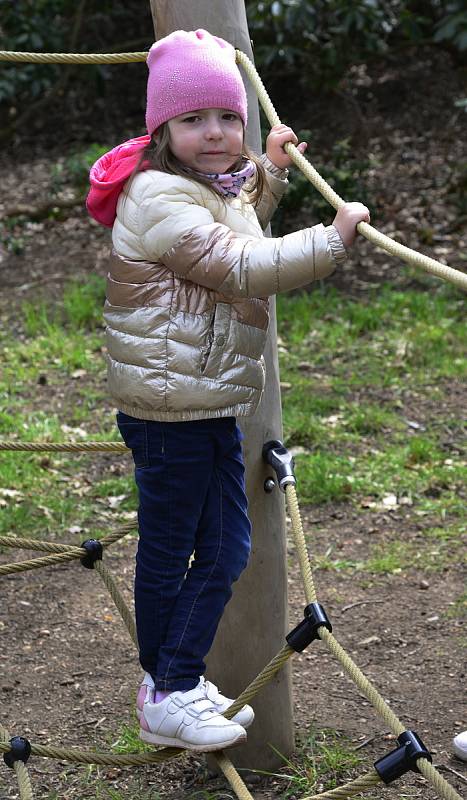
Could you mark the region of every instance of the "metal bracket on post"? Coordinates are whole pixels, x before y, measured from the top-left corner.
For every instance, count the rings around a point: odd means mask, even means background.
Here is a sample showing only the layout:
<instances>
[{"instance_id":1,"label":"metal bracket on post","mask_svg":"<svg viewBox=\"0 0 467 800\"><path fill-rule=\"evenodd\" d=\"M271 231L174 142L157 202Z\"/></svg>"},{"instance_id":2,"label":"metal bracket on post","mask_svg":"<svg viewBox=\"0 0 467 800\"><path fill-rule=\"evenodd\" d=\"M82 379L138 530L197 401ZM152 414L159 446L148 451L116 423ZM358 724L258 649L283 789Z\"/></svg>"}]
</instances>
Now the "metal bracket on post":
<instances>
[{"instance_id":1,"label":"metal bracket on post","mask_svg":"<svg viewBox=\"0 0 467 800\"><path fill-rule=\"evenodd\" d=\"M26 765L31 753L31 746L29 740L24 737L18 736L12 738L9 740L10 750L4 753L3 758L6 765L10 768L14 767L15 762L21 761Z\"/></svg>"},{"instance_id":2,"label":"metal bracket on post","mask_svg":"<svg viewBox=\"0 0 467 800\"><path fill-rule=\"evenodd\" d=\"M311 603L304 610L304 618L286 637L287 643L297 652L301 652L313 641L319 638L319 627L325 627L330 632L332 632L332 626L324 608L318 603Z\"/></svg>"},{"instance_id":3,"label":"metal bracket on post","mask_svg":"<svg viewBox=\"0 0 467 800\"><path fill-rule=\"evenodd\" d=\"M271 466L275 471L280 489L284 492L287 485L296 485L296 478L294 472L294 458L280 440L270 440L263 445L262 452L263 460Z\"/></svg>"},{"instance_id":4,"label":"metal bracket on post","mask_svg":"<svg viewBox=\"0 0 467 800\"><path fill-rule=\"evenodd\" d=\"M98 560L102 560L103 547L101 541L94 539L89 539L81 543L81 547L86 551L86 555L81 558L80 562L86 569L94 569L94 563Z\"/></svg>"},{"instance_id":5,"label":"metal bracket on post","mask_svg":"<svg viewBox=\"0 0 467 800\"><path fill-rule=\"evenodd\" d=\"M426 758L431 764L432 758L430 753L418 735L413 730L406 730L397 737L399 746L394 750L374 763L374 767L383 782L388 784L400 777L410 770L419 772L417 765L417 760L421 758Z\"/></svg>"}]
</instances>

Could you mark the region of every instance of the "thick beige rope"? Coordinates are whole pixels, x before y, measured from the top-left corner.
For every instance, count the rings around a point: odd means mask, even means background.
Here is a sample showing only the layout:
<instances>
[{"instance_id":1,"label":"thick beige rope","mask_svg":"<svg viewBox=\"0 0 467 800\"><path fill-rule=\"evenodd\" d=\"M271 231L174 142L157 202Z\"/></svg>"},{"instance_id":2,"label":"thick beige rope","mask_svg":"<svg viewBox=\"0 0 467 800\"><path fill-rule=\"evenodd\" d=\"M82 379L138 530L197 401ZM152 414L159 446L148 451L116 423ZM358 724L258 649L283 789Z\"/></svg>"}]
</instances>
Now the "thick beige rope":
<instances>
[{"instance_id":1,"label":"thick beige rope","mask_svg":"<svg viewBox=\"0 0 467 800\"><path fill-rule=\"evenodd\" d=\"M51 555L19 562L8 563L0 566L0 576L10 574L18 573L83 558L87 553L86 549L70 545L58 544L43 542L38 542L28 539L22 539L14 537L0 537L0 545L29 549L44 550L53 554ZM119 539L135 527L134 522L125 526L123 531L115 532L107 537L104 537L101 542L104 547Z\"/></svg>"},{"instance_id":2,"label":"thick beige rope","mask_svg":"<svg viewBox=\"0 0 467 800\"><path fill-rule=\"evenodd\" d=\"M144 753L124 754L120 755L89 750L83 750L76 748L64 748L52 746L45 746L31 743L31 754L33 755L82 764L93 764L105 766L141 766L146 764L159 763L187 752L186 750L171 748ZM9 743L0 741L0 752L7 752L11 749Z\"/></svg>"},{"instance_id":3,"label":"thick beige rope","mask_svg":"<svg viewBox=\"0 0 467 800\"><path fill-rule=\"evenodd\" d=\"M463 800L457 792L439 773L433 765L425 759L421 758L417 762L418 769L428 782L432 784L440 796L449 800Z\"/></svg>"},{"instance_id":4,"label":"thick beige rope","mask_svg":"<svg viewBox=\"0 0 467 800\"><path fill-rule=\"evenodd\" d=\"M74 553L61 553L20 562L7 564L0 566L0 576L3 575L19 573L25 571L29 571L38 568L50 566L56 564L75 560L76 558L85 556L86 552L82 550L79 556Z\"/></svg>"},{"instance_id":5,"label":"thick beige rope","mask_svg":"<svg viewBox=\"0 0 467 800\"><path fill-rule=\"evenodd\" d=\"M135 622L133 616L124 599L113 577L105 565L101 560L97 560L94 564L94 569L99 573L115 604L120 614L136 648L138 648L138 643Z\"/></svg>"},{"instance_id":6,"label":"thick beige rope","mask_svg":"<svg viewBox=\"0 0 467 800\"><path fill-rule=\"evenodd\" d=\"M327 628L320 626L318 630L319 638L326 643L328 647L344 668L347 673L360 690L367 698L394 734L398 736L405 731L405 727L382 697ZM293 532L300 559L300 565L307 598L316 596L299 509L295 485L289 484L285 487L286 498L293 527ZM421 758L417 764L419 770L445 800L463 800L450 784L442 777L428 760ZM347 790L350 784L340 787L342 791ZM308 602L316 602L315 599ZM345 797L349 795L339 795Z\"/></svg>"},{"instance_id":7,"label":"thick beige rope","mask_svg":"<svg viewBox=\"0 0 467 800\"><path fill-rule=\"evenodd\" d=\"M0 451L35 451L58 452L100 451L105 452L122 452L131 453L124 443L116 442L98 442L64 443L28 442L0 441Z\"/></svg>"},{"instance_id":8,"label":"thick beige rope","mask_svg":"<svg viewBox=\"0 0 467 800\"><path fill-rule=\"evenodd\" d=\"M383 783L377 772L373 770L363 775L343 786L337 787L331 790L316 794L303 796L300 800L321 800L321 798L332 798L335 800L347 800L345 799L370 790Z\"/></svg>"},{"instance_id":9,"label":"thick beige rope","mask_svg":"<svg viewBox=\"0 0 467 800\"><path fill-rule=\"evenodd\" d=\"M247 703L257 694L259 690L271 680L278 671L295 652L287 643L279 652L263 669L258 675L243 691L228 709L224 712L223 716L230 719Z\"/></svg>"},{"instance_id":10,"label":"thick beige rope","mask_svg":"<svg viewBox=\"0 0 467 800\"><path fill-rule=\"evenodd\" d=\"M148 51L142 52L99 54L81 54L59 53L45 53L23 52L6 51L0 50L0 61L35 63L58 63L81 64L112 64L136 62L145 62L148 55Z\"/></svg>"},{"instance_id":11,"label":"thick beige rope","mask_svg":"<svg viewBox=\"0 0 467 800\"><path fill-rule=\"evenodd\" d=\"M325 627L320 627L318 632L320 637L327 645L329 649L342 665L349 676L373 706L377 712L397 737L407 729L405 727L384 700L380 694L361 671L331 633Z\"/></svg>"},{"instance_id":12,"label":"thick beige rope","mask_svg":"<svg viewBox=\"0 0 467 800\"><path fill-rule=\"evenodd\" d=\"M99 540L104 548L114 543L130 533L136 531L138 527L138 524L136 518L133 522L129 522L124 524L110 533L104 536Z\"/></svg>"},{"instance_id":13,"label":"thick beige rope","mask_svg":"<svg viewBox=\"0 0 467 800\"><path fill-rule=\"evenodd\" d=\"M415 251L395 241L378 231L367 223L361 222L357 227L359 232L372 243L412 265L420 268L454 284L467 291L467 274L452 268L436 260ZM289 143L284 146L286 151L296 165L323 196L335 209L339 209L345 202L319 174L293 144ZM253 63L245 54L237 50L236 54L238 63L243 67L257 94L262 107L271 125L280 124L280 119L267 93L263 83Z\"/></svg>"},{"instance_id":14,"label":"thick beige rope","mask_svg":"<svg viewBox=\"0 0 467 800\"><path fill-rule=\"evenodd\" d=\"M21 549L29 549L54 553L64 553L73 554L77 558L81 558L86 555L86 550L78 546L61 543L46 542L37 540L13 536L0 536L0 546L4 546ZM128 523L101 538L99 540L103 548L107 547L125 536L129 533L137 529L137 521Z\"/></svg>"},{"instance_id":15,"label":"thick beige rope","mask_svg":"<svg viewBox=\"0 0 467 800\"><path fill-rule=\"evenodd\" d=\"M239 800L254 800L254 799L237 771L230 760L225 755L223 752L218 752L214 754L219 766L233 789Z\"/></svg>"},{"instance_id":16,"label":"thick beige rope","mask_svg":"<svg viewBox=\"0 0 467 800\"><path fill-rule=\"evenodd\" d=\"M82 557L85 555L85 551L80 547L70 545L39 541L34 539L21 538L12 536L0 536L0 546L4 546L23 549L29 549L54 553L62 553L66 552L70 553L74 553L76 557Z\"/></svg>"},{"instance_id":17,"label":"thick beige rope","mask_svg":"<svg viewBox=\"0 0 467 800\"><path fill-rule=\"evenodd\" d=\"M312 573L310 561L308 555L304 533L301 518L296 490L292 484L287 484L285 488L287 506L290 514L295 547L296 547L305 593L307 604L317 603L317 596Z\"/></svg>"}]
</instances>

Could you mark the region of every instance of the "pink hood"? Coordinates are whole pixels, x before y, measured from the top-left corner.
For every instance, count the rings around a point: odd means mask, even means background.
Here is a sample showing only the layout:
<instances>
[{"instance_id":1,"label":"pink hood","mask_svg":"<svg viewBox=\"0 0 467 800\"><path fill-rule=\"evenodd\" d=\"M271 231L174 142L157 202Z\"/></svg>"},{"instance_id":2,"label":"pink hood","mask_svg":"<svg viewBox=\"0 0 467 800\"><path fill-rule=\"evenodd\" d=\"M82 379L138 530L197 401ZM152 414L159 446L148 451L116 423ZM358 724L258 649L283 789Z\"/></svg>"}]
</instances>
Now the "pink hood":
<instances>
[{"instance_id":1,"label":"pink hood","mask_svg":"<svg viewBox=\"0 0 467 800\"><path fill-rule=\"evenodd\" d=\"M143 149L150 144L151 138L148 134L124 142L102 156L92 167L90 171L90 178L91 188L87 196L86 205L89 214L100 223L107 227L112 227L116 216L116 209L119 196L126 181L135 169ZM140 165L140 170L148 169L149 161L145 161Z\"/></svg>"}]
</instances>

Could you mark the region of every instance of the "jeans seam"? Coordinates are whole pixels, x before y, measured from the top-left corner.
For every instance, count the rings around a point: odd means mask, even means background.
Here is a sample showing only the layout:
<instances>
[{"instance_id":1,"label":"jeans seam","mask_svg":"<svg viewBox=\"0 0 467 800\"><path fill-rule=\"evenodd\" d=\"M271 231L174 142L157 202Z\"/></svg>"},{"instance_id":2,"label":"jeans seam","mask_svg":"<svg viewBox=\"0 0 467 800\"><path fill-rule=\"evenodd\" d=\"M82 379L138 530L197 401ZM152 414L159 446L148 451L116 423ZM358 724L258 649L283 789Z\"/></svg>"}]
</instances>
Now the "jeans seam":
<instances>
[{"instance_id":1,"label":"jeans seam","mask_svg":"<svg viewBox=\"0 0 467 800\"><path fill-rule=\"evenodd\" d=\"M218 479L219 483L220 509L220 533L217 552L215 561L206 579L194 599L183 630L178 642L177 649L173 655L166 669L164 679L165 681L169 681L168 673L174 660L177 656L181 646L195 608L199 598L209 581L218 563L223 540L223 516L222 491L223 489L221 477L217 470L215 470L215 474Z\"/></svg>"},{"instance_id":2,"label":"jeans seam","mask_svg":"<svg viewBox=\"0 0 467 800\"><path fill-rule=\"evenodd\" d=\"M168 462L166 471L167 475L167 527L170 556L170 560L166 563L165 578L165 582L167 585L167 578L170 572L174 557L172 543L172 527L171 522L172 518L171 511L171 491L170 470ZM163 645L162 639L161 620L162 616L159 610L158 617L158 634L159 648ZM159 609L161 608L163 601L163 586L161 586L159 594ZM164 431L161 432L162 440L162 453L164 453L165 448Z\"/></svg>"}]
</instances>

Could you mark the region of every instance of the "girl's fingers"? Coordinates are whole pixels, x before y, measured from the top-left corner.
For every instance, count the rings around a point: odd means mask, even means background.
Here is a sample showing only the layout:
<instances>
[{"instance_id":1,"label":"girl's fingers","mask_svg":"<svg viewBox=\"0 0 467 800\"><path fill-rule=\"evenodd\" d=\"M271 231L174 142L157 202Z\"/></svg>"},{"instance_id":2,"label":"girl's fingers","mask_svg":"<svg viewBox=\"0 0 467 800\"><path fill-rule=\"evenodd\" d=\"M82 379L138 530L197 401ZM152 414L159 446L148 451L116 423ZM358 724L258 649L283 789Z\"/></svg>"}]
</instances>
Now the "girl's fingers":
<instances>
[{"instance_id":1,"label":"girl's fingers","mask_svg":"<svg viewBox=\"0 0 467 800\"><path fill-rule=\"evenodd\" d=\"M273 132L282 139L282 143L286 143L288 141L293 141L291 142L297 145L298 139L293 130L288 126L282 124L271 128L271 132Z\"/></svg>"},{"instance_id":2,"label":"girl's fingers","mask_svg":"<svg viewBox=\"0 0 467 800\"><path fill-rule=\"evenodd\" d=\"M290 142L296 145L298 142L298 140L295 134L291 131L285 131L280 137L281 144L284 144Z\"/></svg>"}]
</instances>

